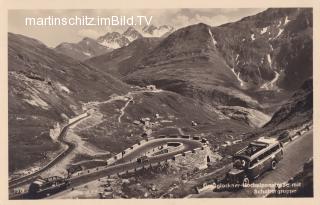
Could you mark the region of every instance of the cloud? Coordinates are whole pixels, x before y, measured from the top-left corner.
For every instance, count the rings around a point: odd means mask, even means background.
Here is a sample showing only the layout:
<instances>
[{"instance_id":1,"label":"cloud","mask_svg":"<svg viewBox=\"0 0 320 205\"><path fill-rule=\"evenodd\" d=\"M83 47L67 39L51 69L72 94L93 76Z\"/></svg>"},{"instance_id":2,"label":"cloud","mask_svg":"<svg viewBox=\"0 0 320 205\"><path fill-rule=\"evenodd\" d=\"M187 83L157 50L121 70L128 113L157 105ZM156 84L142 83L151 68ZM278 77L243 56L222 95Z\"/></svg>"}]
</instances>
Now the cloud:
<instances>
[{"instance_id":1,"label":"cloud","mask_svg":"<svg viewBox=\"0 0 320 205\"><path fill-rule=\"evenodd\" d=\"M246 16L254 14L266 9L262 8L257 9L253 8L207 8L205 9L181 9L176 11L176 13L172 13L165 18L167 22L171 22L171 23L175 28L179 28L190 25L199 23L203 23L207 24L211 26L218 26L230 22L236 21Z\"/></svg>"},{"instance_id":2,"label":"cloud","mask_svg":"<svg viewBox=\"0 0 320 205\"><path fill-rule=\"evenodd\" d=\"M221 25L222 24L228 22L229 18L223 15L218 15L210 17L202 15L196 14L195 16L191 17L189 17L185 15L179 15L175 16L172 20L172 24L177 28L180 28L185 26L194 24L203 23L207 24L211 26Z\"/></svg>"},{"instance_id":3,"label":"cloud","mask_svg":"<svg viewBox=\"0 0 320 205\"><path fill-rule=\"evenodd\" d=\"M96 30L88 29L82 29L78 31L77 34L80 37L89 37L95 39L100 36L101 36L101 33Z\"/></svg>"},{"instance_id":4,"label":"cloud","mask_svg":"<svg viewBox=\"0 0 320 205\"><path fill-rule=\"evenodd\" d=\"M172 26L176 29L194 24L203 23L213 26L217 26L229 22L238 20L246 16L255 14L265 9L262 8L200 8L196 9L180 8L172 8L168 9L97 9L64 10L65 9L57 10L9 10L9 15L8 28L10 32L24 34L41 40L46 44L53 47L64 41L69 42L77 42L85 37L96 38L108 32L115 31L122 32L128 28L125 26L95 26L85 27L81 26L55 27L28 27L24 25L24 19L26 16L31 17L46 17L50 16L61 17L87 16L95 17L99 16L107 17L112 15L123 16L133 16L140 15L153 16L152 22L155 26L166 25ZM55 32L55 36L51 34Z\"/></svg>"}]
</instances>

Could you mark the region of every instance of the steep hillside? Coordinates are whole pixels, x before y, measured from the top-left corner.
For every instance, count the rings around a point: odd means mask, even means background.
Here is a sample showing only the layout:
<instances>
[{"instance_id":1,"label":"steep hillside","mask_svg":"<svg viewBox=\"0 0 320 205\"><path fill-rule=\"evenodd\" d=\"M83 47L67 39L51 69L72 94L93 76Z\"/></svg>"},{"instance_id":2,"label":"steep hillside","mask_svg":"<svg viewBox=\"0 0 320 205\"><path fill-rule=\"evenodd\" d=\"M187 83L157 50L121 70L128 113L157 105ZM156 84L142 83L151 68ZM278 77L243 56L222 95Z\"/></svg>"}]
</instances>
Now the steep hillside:
<instances>
[{"instance_id":1,"label":"steep hillside","mask_svg":"<svg viewBox=\"0 0 320 205\"><path fill-rule=\"evenodd\" d=\"M58 53L36 40L20 35L9 33L8 38L9 46L8 51L9 53L8 58L9 66L8 70L9 86L9 129L10 171L24 167L47 157L48 153L55 151L60 147L50 138L49 131L56 123L63 123L68 119L84 112L81 103L94 100L104 100L114 93L123 93L129 90L128 86L107 74L98 71L80 62Z\"/></svg>"},{"instance_id":2,"label":"steep hillside","mask_svg":"<svg viewBox=\"0 0 320 205\"><path fill-rule=\"evenodd\" d=\"M9 139L10 173L28 167L40 167L52 157L62 148L49 131L58 125L62 127L69 118L76 116L90 109L92 114L78 126L74 128L73 139L84 146L86 151L77 151L76 158L71 158L72 162L78 162L86 158L94 159L99 158L95 151L106 153L116 153L150 135L157 136L161 134L193 134L205 136L215 144L222 143L232 134L248 132L252 129L247 122L230 118L218 110L209 105L173 92L157 89L133 86L128 86L99 70L58 53L36 40L23 36L9 33ZM131 47L132 63L139 58L138 50L148 50L150 45L155 46L159 43L159 39L149 38L141 38L128 45ZM122 56L123 48L117 50ZM148 119L151 121L147 123L141 119Z\"/></svg>"},{"instance_id":3,"label":"steep hillside","mask_svg":"<svg viewBox=\"0 0 320 205\"><path fill-rule=\"evenodd\" d=\"M239 21L212 28L212 32L216 41L219 50L229 66L233 68L235 72L244 83L264 90L275 90L279 89L292 90L298 89L304 81L312 75L312 9L301 9L290 8L286 9L269 9L256 15L245 18Z\"/></svg>"},{"instance_id":4,"label":"steep hillside","mask_svg":"<svg viewBox=\"0 0 320 205\"><path fill-rule=\"evenodd\" d=\"M271 119L264 127L267 128L281 127L285 127L289 125L297 125L305 123L309 121L312 121L313 117L313 79L309 79L304 82L300 89L298 89L288 101L289 102L284 103L277 112L275 112Z\"/></svg>"},{"instance_id":5,"label":"steep hillside","mask_svg":"<svg viewBox=\"0 0 320 205\"><path fill-rule=\"evenodd\" d=\"M213 27L203 24L192 25L175 31L162 41L152 52L148 53L138 65L136 71L130 74L125 78L128 83L143 85L148 84L154 84L159 87L208 102L231 106L253 107L260 109L258 103L268 112L273 112L272 108L287 97L291 92L300 87L304 80L312 76L312 9L269 9L256 15L244 18L238 22L230 23L217 27Z\"/></svg>"},{"instance_id":6,"label":"steep hillside","mask_svg":"<svg viewBox=\"0 0 320 205\"><path fill-rule=\"evenodd\" d=\"M127 82L140 85L149 84L154 84L158 87L202 100L211 103L217 103L227 105L240 105L246 107L257 106L257 102L240 90L240 86L237 79L232 70L226 63L218 51L209 26L202 24L197 24L179 30L171 34L165 39L137 65L138 69L136 72L132 73L125 78Z\"/></svg>"},{"instance_id":7,"label":"steep hillside","mask_svg":"<svg viewBox=\"0 0 320 205\"><path fill-rule=\"evenodd\" d=\"M100 69L105 72L111 73L111 74L120 78L126 75L135 71L136 65L140 63L141 59L148 53L152 51L159 43L162 40L158 38L139 38L127 46L119 49L117 49L112 52L92 58L88 59L85 63L96 67Z\"/></svg>"}]
</instances>

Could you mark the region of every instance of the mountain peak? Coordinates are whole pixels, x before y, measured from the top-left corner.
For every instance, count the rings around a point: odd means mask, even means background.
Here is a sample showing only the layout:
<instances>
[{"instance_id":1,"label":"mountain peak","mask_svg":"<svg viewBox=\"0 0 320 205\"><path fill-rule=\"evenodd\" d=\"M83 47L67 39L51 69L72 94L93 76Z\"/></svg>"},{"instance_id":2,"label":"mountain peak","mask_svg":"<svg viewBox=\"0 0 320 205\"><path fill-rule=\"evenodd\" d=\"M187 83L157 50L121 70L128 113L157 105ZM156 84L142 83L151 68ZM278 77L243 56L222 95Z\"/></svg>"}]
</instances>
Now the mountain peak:
<instances>
[{"instance_id":1,"label":"mountain peak","mask_svg":"<svg viewBox=\"0 0 320 205\"><path fill-rule=\"evenodd\" d=\"M148 32L146 33L154 32L152 31L158 28L152 24L151 25L145 26L144 26L142 30L144 32Z\"/></svg>"},{"instance_id":2,"label":"mountain peak","mask_svg":"<svg viewBox=\"0 0 320 205\"><path fill-rule=\"evenodd\" d=\"M129 26L127 29L128 30L124 30L126 31L122 34L138 31L132 26Z\"/></svg>"},{"instance_id":3,"label":"mountain peak","mask_svg":"<svg viewBox=\"0 0 320 205\"><path fill-rule=\"evenodd\" d=\"M97 39L97 41L98 43L106 47L110 48L115 49L128 45L130 42L127 38L118 32L109 32L102 36Z\"/></svg>"},{"instance_id":4,"label":"mountain peak","mask_svg":"<svg viewBox=\"0 0 320 205\"><path fill-rule=\"evenodd\" d=\"M158 27L157 27L153 25L151 25L143 27L142 31L142 35L146 37L163 37L168 35L173 32L174 28L172 26L166 25L162 25Z\"/></svg>"},{"instance_id":5,"label":"mountain peak","mask_svg":"<svg viewBox=\"0 0 320 205\"><path fill-rule=\"evenodd\" d=\"M128 27L126 31L123 33L123 37L124 36L131 42L139 38L143 37L134 27L130 26L131 27Z\"/></svg>"},{"instance_id":6,"label":"mountain peak","mask_svg":"<svg viewBox=\"0 0 320 205\"><path fill-rule=\"evenodd\" d=\"M65 42L60 44L53 49L58 52L78 60L82 61L92 57L96 55L100 55L106 53L110 51L110 49L97 43L94 39L88 37L84 37L82 40L77 43L67 43Z\"/></svg>"},{"instance_id":7,"label":"mountain peak","mask_svg":"<svg viewBox=\"0 0 320 205\"><path fill-rule=\"evenodd\" d=\"M85 37L81 40L84 41L94 41L94 39L87 37Z\"/></svg>"}]
</instances>

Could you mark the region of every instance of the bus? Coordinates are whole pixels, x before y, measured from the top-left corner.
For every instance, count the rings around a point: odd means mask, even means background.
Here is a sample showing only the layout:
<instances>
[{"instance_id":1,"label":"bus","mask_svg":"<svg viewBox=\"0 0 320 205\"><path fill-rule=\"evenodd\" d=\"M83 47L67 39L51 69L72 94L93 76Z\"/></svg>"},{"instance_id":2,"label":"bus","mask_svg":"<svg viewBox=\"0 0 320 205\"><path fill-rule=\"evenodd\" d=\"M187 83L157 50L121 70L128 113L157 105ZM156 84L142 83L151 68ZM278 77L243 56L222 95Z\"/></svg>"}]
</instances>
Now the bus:
<instances>
[{"instance_id":1,"label":"bus","mask_svg":"<svg viewBox=\"0 0 320 205\"><path fill-rule=\"evenodd\" d=\"M283 157L283 151L282 144L277 140L273 138L266 138L262 137L257 140L252 142L247 146L236 153L233 157L233 167L227 174L227 181L230 183L240 185L240 187L245 187L250 184L253 180L257 178L262 174L267 171L276 169L278 163Z\"/></svg>"},{"instance_id":2,"label":"bus","mask_svg":"<svg viewBox=\"0 0 320 205\"><path fill-rule=\"evenodd\" d=\"M51 176L53 177L43 178L40 177L38 178L30 184L28 192L29 197L32 198L40 198L44 197L49 196L60 191L67 189L67 188L70 184L69 180L68 179L57 176Z\"/></svg>"}]
</instances>

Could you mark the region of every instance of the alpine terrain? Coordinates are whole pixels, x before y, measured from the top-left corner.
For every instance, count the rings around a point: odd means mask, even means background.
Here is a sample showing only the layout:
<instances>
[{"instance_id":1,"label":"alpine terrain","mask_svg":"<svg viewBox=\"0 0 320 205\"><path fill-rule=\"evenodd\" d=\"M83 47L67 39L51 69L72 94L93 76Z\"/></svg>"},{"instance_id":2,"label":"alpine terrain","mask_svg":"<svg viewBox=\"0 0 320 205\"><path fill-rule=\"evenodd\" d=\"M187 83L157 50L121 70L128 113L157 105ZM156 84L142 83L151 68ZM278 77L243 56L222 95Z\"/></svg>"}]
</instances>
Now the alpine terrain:
<instances>
[{"instance_id":1,"label":"alpine terrain","mask_svg":"<svg viewBox=\"0 0 320 205\"><path fill-rule=\"evenodd\" d=\"M95 39L86 37L77 43L65 42L51 49L39 40L8 32L9 124L9 173L11 198L30 198L30 192L15 194L17 188L28 190L28 185L39 176L44 177L59 176L69 183L66 190L50 197L57 198L163 198L202 197L261 197L246 189L236 192L228 190L213 192L212 184L235 168L232 163L233 155L252 141L263 138L264 144L281 143L276 145L284 154L278 171L272 161L272 171L260 176L258 180L270 184L305 180L303 173L298 174L303 167L312 164L312 148L313 88L313 21L312 8L271 8L251 16L219 26L212 26L202 23L185 26L179 29L166 25L152 25L141 28L129 27L122 32L111 31ZM303 187L313 186L308 180ZM308 177L313 175L308 168ZM290 170L284 174L281 170Z\"/></svg>"}]
</instances>

